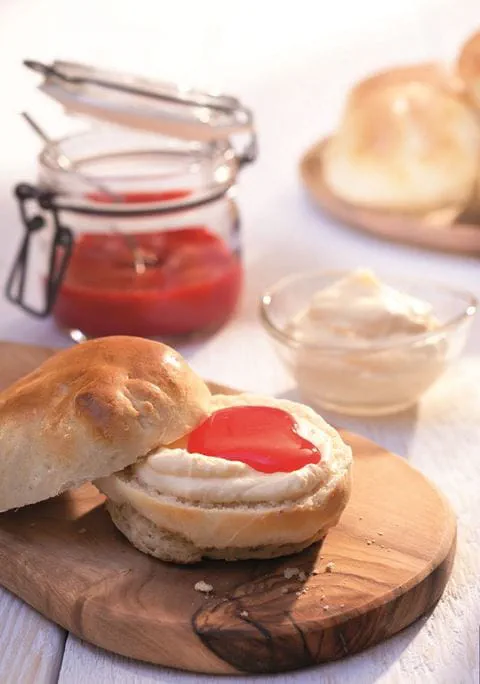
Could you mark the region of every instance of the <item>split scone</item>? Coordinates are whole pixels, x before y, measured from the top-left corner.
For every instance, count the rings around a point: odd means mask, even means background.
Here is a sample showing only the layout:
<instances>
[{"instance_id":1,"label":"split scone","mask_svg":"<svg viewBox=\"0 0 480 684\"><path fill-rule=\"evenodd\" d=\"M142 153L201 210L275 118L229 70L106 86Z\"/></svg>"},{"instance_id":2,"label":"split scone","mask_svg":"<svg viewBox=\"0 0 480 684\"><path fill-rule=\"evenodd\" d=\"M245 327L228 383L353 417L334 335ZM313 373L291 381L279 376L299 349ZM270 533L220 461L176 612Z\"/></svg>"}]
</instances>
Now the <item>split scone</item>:
<instances>
[{"instance_id":1,"label":"split scone","mask_svg":"<svg viewBox=\"0 0 480 684\"><path fill-rule=\"evenodd\" d=\"M324 537L329 529L337 523L350 495L352 452L335 430L310 408L294 402L247 394L212 396L208 418L193 430L186 428L184 437L169 446L159 448L122 471L95 481L96 486L108 496L107 508L116 526L140 551L170 562L193 563L205 558L232 560L252 558L270 558L300 551Z\"/></svg>"}]
</instances>

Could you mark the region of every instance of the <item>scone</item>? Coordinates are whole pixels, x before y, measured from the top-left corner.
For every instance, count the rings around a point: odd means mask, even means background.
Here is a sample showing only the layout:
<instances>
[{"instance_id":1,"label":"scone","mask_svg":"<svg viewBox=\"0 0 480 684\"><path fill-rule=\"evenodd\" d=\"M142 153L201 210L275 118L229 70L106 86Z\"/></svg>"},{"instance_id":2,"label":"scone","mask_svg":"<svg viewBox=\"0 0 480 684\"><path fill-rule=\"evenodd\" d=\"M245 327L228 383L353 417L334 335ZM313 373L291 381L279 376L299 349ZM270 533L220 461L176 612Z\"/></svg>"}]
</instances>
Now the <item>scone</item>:
<instances>
[{"instance_id":1,"label":"scone","mask_svg":"<svg viewBox=\"0 0 480 684\"><path fill-rule=\"evenodd\" d=\"M343 511L349 495L351 454L335 430L311 410L298 404L248 395L212 397L207 386L176 351L154 341L131 337L112 337L86 342L54 355L34 371L0 393L0 512L31 504L93 480L108 497L107 507L115 524L138 549L162 559L188 564L205 557L233 559L271 557L297 551L323 537Z\"/></svg>"},{"instance_id":2,"label":"scone","mask_svg":"<svg viewBox=\"0 0 480 684\"><path fill-rule=\"evenodd\" d=\"M208 414L211 395L207 386L189 367L180 355L166 345L140 338L119 336L93 340L60 352L48 359L37 369L0 393L0 512L34 503L57 495L65 490L122 469L161 445L170 443L196 427Z\"/></svg>"},{"instance_id":3,"label":"scone","mask_svg":"<svg viewBox=\"0 0 480 684\"><path fill-rule=\"evenodd\" d=\"M393 70L370 78L355 87L348 98L343 116L337 131L328 142L323 153L324 180L331 192L348 203L372 209L411 213L421 213L444 208L463 208L472 197L479 166L480 152L480 128L475 115L454 82L432 67L424 66Z\"/></svg>"},{"instance_id":4,"label":"scone","mask_svg":"<svg viewBox=\"0 0 480 684\"><path fill-rule=\"evenodd\" d=\"M116 526L139 550L166 561L192 564L204 558L235 560L250 558L271 558L299 551L324 537L329 529L337 523L350 495L352 452L336 431L311 409L298 403L248 394L212 396L208 420L173 445L154 450L145 458L115 475L97 480L94 484L108 496L107 508ZM237 410L250 407L265 407L270 410L262 413ZM202 443L209 456L191 447Z\"/></svg>"}]
</instances>

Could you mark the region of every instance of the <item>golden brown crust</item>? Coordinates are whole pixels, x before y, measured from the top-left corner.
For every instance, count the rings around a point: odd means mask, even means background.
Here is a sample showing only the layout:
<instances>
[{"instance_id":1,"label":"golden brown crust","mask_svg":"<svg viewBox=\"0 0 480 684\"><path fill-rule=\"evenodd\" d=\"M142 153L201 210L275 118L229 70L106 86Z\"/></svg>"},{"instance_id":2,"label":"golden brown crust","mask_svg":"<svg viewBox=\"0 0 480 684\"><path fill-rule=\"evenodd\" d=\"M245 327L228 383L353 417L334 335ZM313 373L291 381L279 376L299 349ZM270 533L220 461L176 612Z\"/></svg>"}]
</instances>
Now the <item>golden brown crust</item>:
<instances>
[{"instance_id":1,"label":"golden brown crust","mask_svg":"<svg viewBox=\"0 0 480 684\"><path fill-rule=\"evenodd\" d=\"M46 361L37 369L0 394L0 511L36 502L55 495L68 488L124 468L157 446L167 444L187 433L204 418L208 411L210 393L204 382L193 372L179 354L163 344L139 338L117 336L93 340L58 353Z\"/></svg>"},{"instance_id":2,"label":"golden brown crust","mask_svg":"<svg viewBox=\"0 0 480 684\"><path fill-rule=\"evenodd\" d=\"M349 96L350 103L353 99L358 105L373 93L388 87L413 83L424 83L439 88L451 93L461 94L463 90L463 82L454 74L449 72L443 64L432 62L396 67L376 73L361 81L353 87Z\"/></svg>"},{"instance_id":3,"label":"golden brown crust","mask_svg":"<svg viewBox=\"0 0 480 684\"><path fill-rule=\"evenodd\" d=\"M458 75L464 84L467 96L472 105L480 109L480 32L477 32L469 38L462 48L458 59L457 66Z\"/></svg>"}]
</instances>

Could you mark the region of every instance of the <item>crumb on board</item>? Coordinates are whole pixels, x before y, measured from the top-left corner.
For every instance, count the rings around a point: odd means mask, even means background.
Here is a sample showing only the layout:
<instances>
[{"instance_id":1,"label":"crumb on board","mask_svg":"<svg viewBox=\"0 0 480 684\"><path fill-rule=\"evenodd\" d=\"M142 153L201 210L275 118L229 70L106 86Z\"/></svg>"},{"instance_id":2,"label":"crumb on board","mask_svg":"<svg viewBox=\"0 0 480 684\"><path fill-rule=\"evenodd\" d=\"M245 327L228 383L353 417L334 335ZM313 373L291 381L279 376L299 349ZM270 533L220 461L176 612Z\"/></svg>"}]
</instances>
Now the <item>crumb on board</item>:
<instances>
[{"instance_id":1,"label":"crumb on board","mask_svg":"<svg viewBox=\"0 0 480 684\"><path fill-rule=\"evenodd\" d=\"M305 581L307 578L307 576L305 572L304 571L300 571L298 574L298 577L299 581Z\"/></svg>"},{"instance_id":2,"label":"crumb on board","mask_svg":"<svg viewBox=\"0 0 480 684\"><path fill-rule=\"evenodd\" d=\"M83 534L87 531L86 528L81 528L78 532L78 534Z\"/></svg>"},{"instance_id":3,"label":"crumb on board","mask_svg":"<svg viewBox=\"0 0 480 684\"><path fill-rule=\"evenodd\" d=\"M246 618L250 615L249 614L248 611L244 610L242 612L241 610L240 616Z\"/></svg>"},{"instance_id":4,"label":"crumb on board","mask_svg":"<svg viewBox=\"0 0 480 684\"><path fill-rule=\"evenodd\" d=\"M37 523L34 522L30 523L30 527L34 527L36 524Z\"/></svg>"},{"instance_id":5,"label":"crumb on board","mask_svg":"<svg viewBox=\"0 0 480 684\"><path fill-rule=\"evenodd\" d=\"M332 573L336 567L334 562L329 562L325 567L325 573Z\"/></svg>"},{"instance_id":6,"label":"crumb on board","mask_svg":"<svg viewBox=\"0 0 480 684\"><path fill-rule=\"evenodd\" d=\"M285 568L284 573L283 572L285 578L288 579L292 579L292 578L297 576L300 574L300 570L298 568L288 567L289 568Z\"/></svg>"},{"instance_id":7,"label":"crumb on board","mask_svg":"<svg viewBox=\"0 0 480 684\"><path fill-rule=\"evenodd\" d=\"M371 545L372 541L371 543L371 540L366 540L366 543L367 545Z\"/></svg>"},{"instance_id":8,"label":"crumb on board","mask_svg":"<svg viewBox=\"0 0 480 684\"><path fill-rule=\"evenodd\" d=\"M281 589L281 593L284 594L288 594L290 592L290 588L288 587L282 587Z\"/></svg>"},{"instance_id":9,"label":"crumb on board","mask_svg":"<svg viewBox=\"0 0 480 684\"><path fill-rule=\"evenodd\" d=\"M324 605L323 608L324 611L328 611L329 609L329 605Z\"/></svg>"},{"instance_id":10,"label":"crumb on board","mask_svg":"<svg viewBox=\"0 0 480 684\"><path fill-rule=\"evenodd\" d=\"M343 603L341 603L340 606L340 608L344 608L345 604Z\"/></svg>"},{"instance_id":11,"label":"crumb on board","mask_svg":"<svg viewBox=\"0 0 480 684\"><path fill-rule=\"evenodd\" d=\"M196 582L194 586L195 591L196 591L204 593L209 593L213 591L213 587L212 585L205 582L205 581L201 580L201 581Z\"/></svg>"},{"instance_id":12,"label":"crumb on board","mask_svg":"<svg viewBox=\"0 0 480 684\"><path fill-rule=\"evenodd\" d=\"M313 570L310 574L310 575L315 576L321 573L318 572L320 571L314 570Z\"/></svg>"},{"instance_id":13,"label":"crumb on board","mask_svg":"<svg viewBox=\"0 0 480 684\"><path fill-rule=\"evenodd\" d=\"M383 532L378 531L377 533L379 536L383 536Z\"/></svg>"}]
</instances>

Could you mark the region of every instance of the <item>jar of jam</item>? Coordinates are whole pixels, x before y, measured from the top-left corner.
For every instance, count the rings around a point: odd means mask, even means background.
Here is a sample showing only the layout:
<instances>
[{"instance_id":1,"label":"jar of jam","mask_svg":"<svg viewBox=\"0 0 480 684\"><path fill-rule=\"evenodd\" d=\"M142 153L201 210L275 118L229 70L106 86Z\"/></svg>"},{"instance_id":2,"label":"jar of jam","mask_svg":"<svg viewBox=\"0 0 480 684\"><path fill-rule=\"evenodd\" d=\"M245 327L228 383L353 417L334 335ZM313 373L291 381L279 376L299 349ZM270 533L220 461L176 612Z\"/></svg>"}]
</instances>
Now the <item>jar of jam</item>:
<instances>
[{"instance_id":1,"label":"jar of jam","mask_svg":"<svg viewBox=\"0 0 480 684\"><path fill-rule=\"evenodd\" d=\"M61 140L47 142L39 156L39 171L37 184L20 183L15 190L26 232L6 286L7 297L30 313L41 317L52 314L57 324L76 340L106 335L123 334L169 339L209 333L219 328L234 312L242 286L239 233L239 214L234 195L238 170L256 157L256 140L250 111L232 97L207 94L70 63L56 62L50 66L28 61L26 65L43 74L42 90L62 103L66 109L96 119L94 128Z\"/></svg>"}]
</instances>

